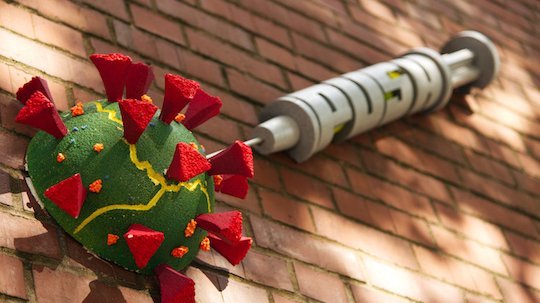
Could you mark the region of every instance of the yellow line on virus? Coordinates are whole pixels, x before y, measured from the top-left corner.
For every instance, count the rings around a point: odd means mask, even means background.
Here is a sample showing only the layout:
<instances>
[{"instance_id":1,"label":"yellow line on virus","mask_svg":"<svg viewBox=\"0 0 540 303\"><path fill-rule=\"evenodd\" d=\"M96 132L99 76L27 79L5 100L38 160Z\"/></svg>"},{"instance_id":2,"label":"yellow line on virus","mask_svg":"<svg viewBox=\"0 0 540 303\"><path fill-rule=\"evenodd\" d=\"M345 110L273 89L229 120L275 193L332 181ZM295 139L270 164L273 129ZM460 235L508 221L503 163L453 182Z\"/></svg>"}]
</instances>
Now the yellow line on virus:
<instances>
[{"instance_id":1,"label":"yellow line on virus","mask_svg":"<svg viewBox=\"0 0 540 303\"><path fill-rule=\"evenodd\" d=\"M185 188L192 193L198 186L206 198L207 202L208 212L211 212L210 198L207 189L199 179L193 182L181 182L177 184L168 185L163 175L156 172L148 161L141 161L138 159L136 145L134 144L128 144L125 140L124 142L129 145L131 163L132 162L139 170L145 170L149 179L156 185L161 185L160 190L151 199L147 204L115 204L106 206L98 209L89 216L79 225L75 228L74 233L78 233L87 225L96 218L101 215L110 211L117 210L147 211L154 207L161 198L165 192L178 192L181 188ZM100 103L95 103L98 112L109 112L108 118L113 121L122 124L122 121L116 118L116 112L113 110L104 110Z\"/></svg>"},{"instance_id":2,"label":"yellow line on virus","mask_svg":"<svg viewBox=\"0 0 540 303\"><path fill-rule=\"evenodd\" d=\"M102 104L98 102L95 102L96 107L98 112L104 112L108 113L108 119L120 124L123 125L123 124L122 120L118 119L116 116L116 112L113 110L107 110L103 109Z\"/></svg>"}]
</instances>

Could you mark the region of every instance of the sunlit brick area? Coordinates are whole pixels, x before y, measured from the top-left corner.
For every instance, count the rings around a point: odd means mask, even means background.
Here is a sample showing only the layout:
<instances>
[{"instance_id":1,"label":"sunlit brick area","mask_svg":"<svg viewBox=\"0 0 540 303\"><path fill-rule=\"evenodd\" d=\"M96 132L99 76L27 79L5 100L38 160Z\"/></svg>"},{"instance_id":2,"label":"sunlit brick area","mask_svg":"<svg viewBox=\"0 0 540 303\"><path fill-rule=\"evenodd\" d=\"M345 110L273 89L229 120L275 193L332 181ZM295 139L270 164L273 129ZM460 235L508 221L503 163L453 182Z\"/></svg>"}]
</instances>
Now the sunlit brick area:
<instances>
[{"instance_id":1,"label":"sunlit brick area","mask_svg":"<svg viewBox=\"0 0 540 303\"><path fill-rule=\"evenodd\" d=\"M204 89L223 100L222 114L194 131L209 152L224 148L238 138L247 140L262 108L278 97L329 78L398 56L411 48L423 46L439 49L451 36L465 29L478 30L493 40L501 57L500 75L487 89L454 98L444 110L427 115L411 116L338 144L333 144L304 163L296 164L284 152L265 157L255 153L255 174L245 201L217 194L217 210L241 209L244 217L244 233L254 238L253 247L241 264L233 267L217 253L200 251L197 260L184 272L195 281L198 303L427 302L502 302L529 303L540 301L540 3L536 0L149 0L1 0L0 5L0 302L135 302L159 302L160 294L156 277L136 274L93 256L67 234L37 204L23 179L25 150L36 130L14 122L21 105L15 98L15 91L35 74L47 80L58 109L67 110L76 103L105 98L101 78L87 56L96 53L120 52L152 65L157 78L148 94L161 106L166 72L198 80Z\"/></svg>"}]
</instances>

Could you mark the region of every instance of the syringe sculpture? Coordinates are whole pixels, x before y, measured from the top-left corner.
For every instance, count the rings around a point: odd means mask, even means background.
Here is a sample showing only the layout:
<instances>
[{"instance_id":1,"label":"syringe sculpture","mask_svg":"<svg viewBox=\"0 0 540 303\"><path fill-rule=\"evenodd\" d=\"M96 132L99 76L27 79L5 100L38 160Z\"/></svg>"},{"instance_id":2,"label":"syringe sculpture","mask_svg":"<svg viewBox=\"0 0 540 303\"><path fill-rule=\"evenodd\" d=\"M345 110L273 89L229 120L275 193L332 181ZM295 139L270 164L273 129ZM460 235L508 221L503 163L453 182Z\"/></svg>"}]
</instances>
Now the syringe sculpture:
<instances>
[{"instance_id":1,"label":"syringe sculpture","mask_svg":"<svg viewBox=\"0 0 540 303\"><path fill-rule=\"evenodd\" d=\"M260 115L261 124L254 128L251 139L245 143L252 146L261 154L268 154L285 150L296 162L303 162L319 151L323 149L332 141L341 141L404 116L422 112L436 111L444 107L449 100L453 89L460 87L467 90L473 87L483 88L491 82L498 72L499 58L495 47L489 39L480 33L472 31L465 31L452 38L441 50L442 54L428 48L417 48L396 59L380 63L330 79L321 83L281 97L263 109Z\"/></svg>"}]
</instances>

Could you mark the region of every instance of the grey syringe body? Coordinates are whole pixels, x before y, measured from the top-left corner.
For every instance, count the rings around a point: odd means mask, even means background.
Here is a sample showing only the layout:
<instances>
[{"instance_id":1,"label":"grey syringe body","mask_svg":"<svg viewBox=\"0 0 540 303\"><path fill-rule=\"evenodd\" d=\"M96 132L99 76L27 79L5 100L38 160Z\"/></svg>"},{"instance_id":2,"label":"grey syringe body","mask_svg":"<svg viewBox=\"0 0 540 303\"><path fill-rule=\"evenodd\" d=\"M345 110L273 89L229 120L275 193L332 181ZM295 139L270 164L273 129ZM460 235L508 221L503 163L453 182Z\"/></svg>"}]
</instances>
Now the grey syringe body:
<instances>
[{"instance_id":1,"label":"grey syringe body","mask_svg":"<svg viewBox=\"0 0 540 303\"><path fill-rule=\"evenodd\" d=\"M325 147L333 141L341 141L408 115L439 110L444 107L449 100L453 89L460 87L467 89L474 87L485 88L497 75L499 64L499 58L495 47L489 39L480 33L472 31L465 31L452 38L442 49L441 53L428 48L417 48L396 59L380 63L327 80L315 85L281 97L263 109L260 115L261 124L254 128L251 136L257 140L253 146L261 155L285 151L297 162L303 162Z\"/></svg>"}]
</instances>

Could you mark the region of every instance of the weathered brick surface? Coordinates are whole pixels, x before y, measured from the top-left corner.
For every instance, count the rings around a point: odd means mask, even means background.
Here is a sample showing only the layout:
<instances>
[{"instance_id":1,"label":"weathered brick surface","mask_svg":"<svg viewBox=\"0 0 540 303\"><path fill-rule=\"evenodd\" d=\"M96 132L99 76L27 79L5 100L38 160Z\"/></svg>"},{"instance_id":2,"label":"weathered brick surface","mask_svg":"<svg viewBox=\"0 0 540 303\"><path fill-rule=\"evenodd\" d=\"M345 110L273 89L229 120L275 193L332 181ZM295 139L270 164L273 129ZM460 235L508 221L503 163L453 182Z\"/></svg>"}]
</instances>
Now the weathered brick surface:
<instances>
[{"instance_id":1,"label":"weathered brick surface","mask_svg":"<svg viewBox=\"0 0 540 303\"><path fill-rule=\"evenodd\" d=\"M111 0L0 0L0 197L0 302L154 302L159 296L155 280L136 275L93 256L61 231L41 210L27 207L34 203L21 180L26 147L35 130L14 122L22 105L13 97L18 88L36 74L48 80L57 108L65 111L78 100L87 102L104 96L100 76L86 57L93 52L122 52L153 65L157 79L149 91L158 106L162 101L165 73L177 73L200 81L205 89L223 99L222 115L199 127L195 132L209 151L220 149L238 138L247 139L262 107L282 95L336 75L400 55L410 47L427 46L437 49L458 30L477 29L492 38L501 54L500 75L493 84L463 101L456 97L442 112L410 117L339 144L335 143L303 164L295 164L283 154L255 157L256 174L245 201L218 194L218 209L240 208L246 217L245 232L254 238L254 248L239 266L234 267L215 252L198 255L202 263L188 268L186 273L196 281L197 302L276 302L511 302L540 302L540 90L540 38L540 5L534 0L497 1L359 0Z\"/></svg>"}]
</instances>

